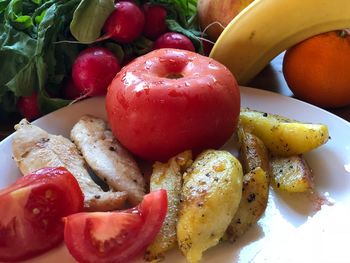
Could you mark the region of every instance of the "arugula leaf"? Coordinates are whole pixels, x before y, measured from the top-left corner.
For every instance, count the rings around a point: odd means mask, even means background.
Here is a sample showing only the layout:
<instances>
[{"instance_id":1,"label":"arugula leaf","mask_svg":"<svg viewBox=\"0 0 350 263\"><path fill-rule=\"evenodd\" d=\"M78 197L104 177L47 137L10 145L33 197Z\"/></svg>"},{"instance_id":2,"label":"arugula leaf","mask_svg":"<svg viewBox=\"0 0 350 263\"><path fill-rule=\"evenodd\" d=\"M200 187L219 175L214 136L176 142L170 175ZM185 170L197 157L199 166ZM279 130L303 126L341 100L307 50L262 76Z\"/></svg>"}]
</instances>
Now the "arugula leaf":
<instances>
[{"instance_id":1,"label":"arugula leaf","mask_svg":"<svg viewBox=\"0 0 350 263\"><path fill-rule=\"evenodd\" d=\"M82 43L92 43L100 36L101 30L105 22L109 15L113 12L114 8L114 0L82 0L77 8L74 13L72 21L70 25L70 29L72 34L76 39Z\"/></svg>"}]
</instances>

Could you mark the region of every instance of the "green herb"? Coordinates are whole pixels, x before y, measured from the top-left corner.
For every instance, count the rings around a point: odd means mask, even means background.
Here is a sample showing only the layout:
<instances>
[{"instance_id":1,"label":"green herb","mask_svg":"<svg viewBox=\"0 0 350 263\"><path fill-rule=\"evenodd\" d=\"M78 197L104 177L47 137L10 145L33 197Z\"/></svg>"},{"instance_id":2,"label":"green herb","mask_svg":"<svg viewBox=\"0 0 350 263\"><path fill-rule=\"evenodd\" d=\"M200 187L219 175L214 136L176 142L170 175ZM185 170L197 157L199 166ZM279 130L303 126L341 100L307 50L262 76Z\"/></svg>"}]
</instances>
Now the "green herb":
<instances>
[{"instance_id":1,"label":"green herb","mask_svg":"<svg viewBox=\"0 0 350 263\"><path fill-rule=\"evenodd\" d=\"M77 8L74 13L72 21L70 25L70 29L72 34L76 39L82 43L92 43L100 36L102 27L103 27L105 21L108 17L114 10L114 0L82 0Z\"/></svg>"}]
</instances>

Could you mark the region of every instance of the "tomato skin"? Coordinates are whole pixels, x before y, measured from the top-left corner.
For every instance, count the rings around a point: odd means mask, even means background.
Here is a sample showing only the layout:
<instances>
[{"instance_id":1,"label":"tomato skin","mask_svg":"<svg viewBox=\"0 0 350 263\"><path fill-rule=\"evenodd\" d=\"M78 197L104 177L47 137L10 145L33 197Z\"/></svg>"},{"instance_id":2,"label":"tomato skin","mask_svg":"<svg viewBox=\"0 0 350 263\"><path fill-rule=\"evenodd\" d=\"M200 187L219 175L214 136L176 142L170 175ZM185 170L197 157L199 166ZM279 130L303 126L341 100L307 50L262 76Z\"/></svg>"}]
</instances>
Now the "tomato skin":
<instances>
[{"instance_id":1,"label":"tomato skin","mask_svg":"<svg viewBox=\"0 0 350 263\"><path fill-rule=\"evenodd\" d=\"M227 141L236 128L240 109L240 95L238 86L234 77L224 66L211 59L189 51L170 49L160 49L151 52L142 57L137 58L118 73L108 88L106 99L106 111L113 133L118 139L129 151L142 158L153 161L155 160L164 161L180 152L190 149L197 153L206 148L219 148Z\"/></svg>"},{"instance_id":2,"label":"tomato skin","mask_svg":"<svg viewBox=\"0 0 350 263\"><path fill-rule=\"evenodd\" d=\"M132 260L146 250L147 246L151 243L162 226L167 210L167 194L165 190L159 190L146 195L140 205L132 209L119 212L102 212L78 213L64 218L65 225L64 238L67 247L72 256L78 261L82 263L98 262L99 263L125 263Z\"/></svg>"},{"instance_id":3,"label":"tomato skin","mask_svg":"<svg viewBox=\"0 0 350 263\"><path fill-rule=\"evenodd\" d=\"M7 188L0 190L0 208L1 212L0 221L0 261L10 262L13 261L24 260L40 254L59 244L63 238L63 226L62 217L66 216L70 214L82 211L83 207L83 195L79 186L75 178L64 168L45 168L23 177Z\"/></svg>"}]
</instances>

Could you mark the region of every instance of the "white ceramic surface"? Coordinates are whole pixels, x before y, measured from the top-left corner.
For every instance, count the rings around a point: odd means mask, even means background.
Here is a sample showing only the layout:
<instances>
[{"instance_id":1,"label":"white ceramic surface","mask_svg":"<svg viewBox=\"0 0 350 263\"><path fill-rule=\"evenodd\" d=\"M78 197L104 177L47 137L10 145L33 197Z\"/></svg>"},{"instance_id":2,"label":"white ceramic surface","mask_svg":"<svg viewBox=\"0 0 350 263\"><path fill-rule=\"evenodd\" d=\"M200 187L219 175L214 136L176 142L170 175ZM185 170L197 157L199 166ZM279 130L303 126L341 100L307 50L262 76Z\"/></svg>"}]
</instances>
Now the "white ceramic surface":
<instances>
[{"instance_id":1,"label":"white ceramic surface","mask_svg":"<svg viewBox=\"0 0 350 263\"><path fill-rule=\"evenodd\" d=\"M241 87L242 106L258 110L282 115L302 121L324 123L328 125L331 138L325 145L309 153L305 156L314 173L317 193L316 195L278 193L271 190L267 209L262 219L245 234L240 240L233 244L222 244L205 252L202 262L270 262L350 262L348 247L350 232L350 123L328 112L297 100L270 92L251 88ZM88 113L101 117L105 117L104 102L103 98L93 98L70 106L45 116L34 123L52 133L68 136L69 130L81 115ZM11 135L0 143L0 165L1 169L0 188L5 187L20 176L19 172L11 158ZM28 262L74 262L63 245L41 256L34 258ZM167 254L165 262L185 262L184 257L175 249ZM319 196L324 197L334 205L323 205Z\"/></svg>"}]
</instances>

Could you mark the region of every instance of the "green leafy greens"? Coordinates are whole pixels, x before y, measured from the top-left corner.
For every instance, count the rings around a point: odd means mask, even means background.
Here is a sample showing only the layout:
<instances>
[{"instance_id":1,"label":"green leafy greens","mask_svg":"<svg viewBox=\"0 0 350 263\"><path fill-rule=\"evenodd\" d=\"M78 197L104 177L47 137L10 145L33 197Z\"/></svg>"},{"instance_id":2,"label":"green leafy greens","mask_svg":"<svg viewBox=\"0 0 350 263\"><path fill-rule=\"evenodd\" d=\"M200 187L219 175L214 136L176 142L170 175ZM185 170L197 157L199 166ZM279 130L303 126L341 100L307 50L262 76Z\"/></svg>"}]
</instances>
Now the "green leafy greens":
<instances>
[{"instance_id":1,"label":"green leafy greens","mask_svg":"<svg viewBox=\"0 0 350 263\"><path fill-rule=\"evenodd\" d=\"M73 16L73 12L78 4L80 0L45 0L40 1L26 0L0 1L0 62L0 111L16 111L15 107L18 97L31 95L34 91L38 92L41 109L44 113L61 107L68 104L69 101L57 98L52 98L48 96L47 91L54 95L59 95L59 86L63 80L69 73L72 62L79 51L78 44L54 44L59 40L69 39L69 32L67 28Z\"/></svg>"}]
</instances>

